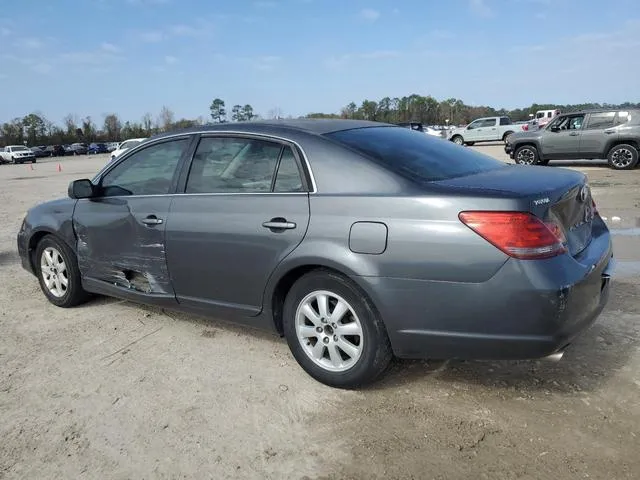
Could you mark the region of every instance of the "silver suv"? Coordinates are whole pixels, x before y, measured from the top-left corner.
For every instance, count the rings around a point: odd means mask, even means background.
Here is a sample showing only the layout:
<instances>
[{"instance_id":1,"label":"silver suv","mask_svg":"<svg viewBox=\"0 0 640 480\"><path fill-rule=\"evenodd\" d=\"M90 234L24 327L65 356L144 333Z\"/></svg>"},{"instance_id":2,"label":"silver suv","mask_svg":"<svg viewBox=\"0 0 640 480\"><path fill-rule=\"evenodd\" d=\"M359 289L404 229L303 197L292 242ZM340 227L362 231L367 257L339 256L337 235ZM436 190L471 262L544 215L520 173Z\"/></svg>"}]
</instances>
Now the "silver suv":
<instances>
[{"instance_id":1,"label":"silver suv","mask_svg":"<svg viewBox=\"0 0 640 480\"><path fill-rule=\"evenodd\" d=\"M506 141L505 152L520 165L547 165L550 160L593 159L607 159L612 168L620 170L629 170L635 168L638 163L640 144L640 110L603 109L560 114L544 128L539 130L514 133Z\"/></svg>"}]
</instances>

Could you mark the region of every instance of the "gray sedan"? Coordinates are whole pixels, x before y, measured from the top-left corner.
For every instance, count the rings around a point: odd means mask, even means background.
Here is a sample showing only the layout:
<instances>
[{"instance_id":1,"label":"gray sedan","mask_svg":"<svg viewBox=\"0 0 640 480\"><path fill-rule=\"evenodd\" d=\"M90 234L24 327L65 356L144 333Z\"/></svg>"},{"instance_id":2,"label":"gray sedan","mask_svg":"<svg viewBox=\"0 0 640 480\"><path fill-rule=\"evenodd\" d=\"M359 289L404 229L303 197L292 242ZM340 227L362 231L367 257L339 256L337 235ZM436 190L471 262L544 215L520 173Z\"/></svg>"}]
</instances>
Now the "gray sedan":
<instances>
[{"instance_id":1,"label":"gray sedan","mask_svg":"<svg viewBox=\"0 0 640 480\"><path fill-rule=\"evenodd\" d=\"M558 358L575 337L595 321L607 301L612 257L610 233L597 211L584 175L570 170L508 165L462 147L400 127L372 122L341 120L296 120L226 124L202 127L153 137L110 163L93 178L71 182L67 198L41 204L29 211L16 238L23 266L37 277L46 298L59 307L72 307L97 294L233 320L249 326L269 329L285 336L294 357L313 378L332 386L353 388L375 380L385 369L393 356L408 358L506 359Z\"/></svg>"}]
</instances>

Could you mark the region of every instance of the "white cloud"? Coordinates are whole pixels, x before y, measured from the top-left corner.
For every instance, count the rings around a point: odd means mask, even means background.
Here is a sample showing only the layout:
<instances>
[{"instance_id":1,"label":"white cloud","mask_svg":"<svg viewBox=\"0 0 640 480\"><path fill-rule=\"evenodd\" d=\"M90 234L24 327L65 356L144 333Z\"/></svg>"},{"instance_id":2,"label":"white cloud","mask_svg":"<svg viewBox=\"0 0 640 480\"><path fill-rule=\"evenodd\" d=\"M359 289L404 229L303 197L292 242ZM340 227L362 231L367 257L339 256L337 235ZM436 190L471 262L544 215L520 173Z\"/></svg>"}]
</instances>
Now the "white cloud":
<instances>
[{"instance_id":1,"label":"white cloud","mask_svg":"<svg viewBox=\"0 0 640 480\"><path fill-rule=\"evenodd\" d=\"M362 19L373 22L377 20L380 16L380 12L376 10L368 8L366 8L361 10L359 14Z\"/></svg>"},{"instance_id":2,"label":"white cloud","mask_svg":"<svg viewBox=\"0 0 640 480\"><path fill-rule=\"evenodd\" d=\"M168 55L164 57L165 63L169 65L174 64L178 62L178 58L174 56Z\"/></svg>"},{"instance_id":3,"label":"white cloud","mask_svg":"<svg viewBox=\"0 0 640 480\"><path fill-rule=\"evenodd\" d=\"M128 3L134 5L159 5L166 4L170 3L171 0L127 0Z\"/></svg>"},{"instance_id":4,"label":"white cloud","mask_svg":"<svg viewBox=\"0 0 640 480\"><path fill-rule=\"evenodd\" d=\"M117 53L121 50L118 47L112 44L107 42L103 42L100 47L103 51L111 53Z\"/></svg>"},{"instance_id":5,"label":"white cloud","mask_svg":"<svg viewBox=\"0 0 640 480\"><path fill-rule=\"evenodd\" d=\"M472 13L478 16L486 18L493 16L493 12L489 6L486 2L486 0L469 0L469 7Z\"/></svg>"},{"instance_id":6,"label":"white cloud","mask_svg":"<svg viewBox=\"0 0 640 480\"><path fill-rule=\"evenodd\" d=\"M50 64L44 63L39 63L32 65L31 68L34 72L41 74L47 74L51 72L53 68Z\"/></svg>"},{"instance_id":7,"label":"white cloud","mask_svg":"<svg viewBox=\"0 0 640 480\"><path fill-rule=\"evenodd\" d=\"M277 2L273 1L265 0L257 0L252 3L254 7L259 8L273 8L277 6Z\"/></svg>"},{"instance_id":8,"label":"white cloud","mask_svg":"<svg viewBox=\"0 0 640 480\"><path fill-rule=\"evenodd\" d=\"M23 38L19 39L14 42L14 46L19 48L32 49L38 49L42 48L45 44L42 40L34 37L27 38Z\"/></svg>"},{"instance_id":9,"label":"white cloud","mask_svg":"<svg viewBox=\"0 0 640 480\"><path fill-rule=\"evenodd\" d=\"M156 43L162 41L164 37L163 33L158 31L149 31L147 32L141 32L138 34L138 38L142 41L148 43Z\"/></svg>"},{"instance_id":10,"label":"white cloud","mask_svg":"<svg viewBox=\"0 0 640 480\"><path fill-rule=\"evenodd\" d=\"M437 29L430 32L430 36L437 39L442 39L442 40L455 38L455 34L450 31L446 30Z\"/></svg>"},{"instance_id":11,"label":"white cloud","mask_svg":"<svg viewBox=\"0 0 640 480\"><path fill-rule=\"evenodd\" d=\"M332 56L326 59L324 63L327 68L334 69L340 68L349 63L359 60L379 60L384 59L397 58L401 56L401 52L394 50L379 50L377 51L345 54L336 56Z\"/></svg>"}]
</instances>

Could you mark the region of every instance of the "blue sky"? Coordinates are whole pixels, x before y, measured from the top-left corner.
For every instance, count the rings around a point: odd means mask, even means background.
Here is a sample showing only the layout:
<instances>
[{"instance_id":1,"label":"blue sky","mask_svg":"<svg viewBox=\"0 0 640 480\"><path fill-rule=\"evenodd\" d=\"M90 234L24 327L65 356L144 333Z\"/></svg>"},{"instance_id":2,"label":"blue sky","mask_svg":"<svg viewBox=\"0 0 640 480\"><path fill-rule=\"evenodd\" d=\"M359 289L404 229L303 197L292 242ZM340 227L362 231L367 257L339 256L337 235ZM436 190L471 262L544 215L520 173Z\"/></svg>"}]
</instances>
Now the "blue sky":
<instances>
[{"instance_id":1,"label":"blue sky","mask_svg":"<svg viewBox=\"0 0 640 480\"><path fill-rule=\"evenodd\" d=\"M510 108L548 102L563 103L640 101L640 1L634 0L284 0L0 0L0 122L35 111L58 123L66 114L89 115L100 125L105 113L116 112L124 119L138 121L146 111L156 115L165 104L179 117L208 116L208 107L215 96L224 99L228 108L237 103L250 103L261 115L278 106L284 115L299 115L311 112L336 112L349 102L415 93L443 98L457 97L468 103Z\"/></svg>"}]
</instances>

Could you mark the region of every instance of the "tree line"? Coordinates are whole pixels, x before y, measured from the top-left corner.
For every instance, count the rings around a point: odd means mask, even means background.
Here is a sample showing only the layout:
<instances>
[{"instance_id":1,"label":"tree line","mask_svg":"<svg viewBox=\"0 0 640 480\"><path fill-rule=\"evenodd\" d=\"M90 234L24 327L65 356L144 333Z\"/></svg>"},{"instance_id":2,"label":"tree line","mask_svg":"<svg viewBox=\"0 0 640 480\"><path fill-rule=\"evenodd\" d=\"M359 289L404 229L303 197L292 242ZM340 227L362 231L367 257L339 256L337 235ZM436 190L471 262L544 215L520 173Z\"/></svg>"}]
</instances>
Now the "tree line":
<instances>
[{"instance_id":1,"label":"tree line","mask_svg":"<svg viewBox=\"0 0 640 480\"><path fill-rule=\"evenodd\" d=\"M640 103L607 104L591 103L562 105L556 104L533 104L529 107L513 109L498 109L487 106L476 106L466 105L462 100L451 98L440 101L431 96L424 96L413 94L409 96L391 98L385 97L378 101L365 100L358 106L354 101L343 107L339 113L309 113L306 118L337 118L370 120L391 123L397 123L413 121L420 122L429 125L465 125L478 118L493 116L509 116L513 122L530 120L530 114L535 114L539 110L547 110L558 109L564 112L602 108L618 108L623 109L640 108Z\"/></svg>"},{"instance_id":2,"label":"tree line","mask_svg":"<svg viewBox=\"0 0 640 480\"><path fill-rule=\"evenodd\" d=\"M225 100L216 97L209 106L209 121L202 116L195 119L180 118L176 120L174 112L164 105L157 116L147 113L138 121L122 121L116 113L105 114L100 126L89 116L81 118L73 114L66 115L61 125L54 123L41 114L34 113L0 124L0 145L20 144L35 145L67 144L77 142L115 142L137 137L148 137L158 133L211 123L250 121L262 118L250 104L234 104L228 116ZM358 104L352 102L341 109L339 113L308 113L304 118L332 118L361 119L393 123L416 121L426 124L445 125L464 125L479 117L508 115L513 121L527 120L538 110L558 109L565 112L597 108L618 108L623 109L640 108L640 103L606 104L590 103L567 105L545 104L533 104L529 107L510 110L483 106L466 105L462 100L453 98L440 101L431 96L411 95L402 97L385 97L377 101L367 99ZM283 118L284 114L279 106L267 111L266 118Z\"/></svg>"}]
</instances>

